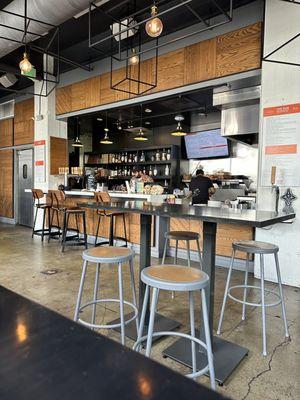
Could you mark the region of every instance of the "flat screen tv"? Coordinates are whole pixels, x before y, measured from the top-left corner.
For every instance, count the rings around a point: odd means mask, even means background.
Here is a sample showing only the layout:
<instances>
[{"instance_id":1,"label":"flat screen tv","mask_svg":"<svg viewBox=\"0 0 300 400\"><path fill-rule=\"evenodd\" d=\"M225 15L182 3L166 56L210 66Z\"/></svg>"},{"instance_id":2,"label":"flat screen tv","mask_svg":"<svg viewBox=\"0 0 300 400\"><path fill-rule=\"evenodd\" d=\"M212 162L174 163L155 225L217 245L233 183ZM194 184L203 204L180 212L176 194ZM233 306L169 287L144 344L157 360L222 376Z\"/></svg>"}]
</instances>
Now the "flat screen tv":
<instances>
[{"instance_id":1,"label":"flat screen tv","mask_svg":"<svg viewBox=\"0 0 300 400\"><path fill-rule=\"evenodd\" d=\"M214 129L212 130L202 131L190 134L185 137L185 144L187 156L188 159L209 159L216 158L229 157L230 155L229 141L221 135L221 129Z\"/></svg>"}]
</instances>

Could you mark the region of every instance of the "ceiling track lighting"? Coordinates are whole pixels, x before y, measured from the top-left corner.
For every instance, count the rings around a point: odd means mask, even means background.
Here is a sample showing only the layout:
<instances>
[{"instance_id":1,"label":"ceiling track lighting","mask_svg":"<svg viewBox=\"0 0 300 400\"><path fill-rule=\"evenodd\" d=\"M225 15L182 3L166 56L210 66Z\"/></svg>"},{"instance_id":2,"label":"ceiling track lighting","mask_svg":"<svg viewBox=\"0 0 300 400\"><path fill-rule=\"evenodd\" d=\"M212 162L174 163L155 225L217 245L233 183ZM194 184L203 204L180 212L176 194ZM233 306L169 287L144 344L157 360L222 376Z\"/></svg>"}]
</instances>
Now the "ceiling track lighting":
<instances>
[{"instance_id":1,"label":"ceiling track lighting","mask_svg":"<svg viewBox=\"0 0 300 400\"><path fill-rule=\"evenodd\" d=\"M107 111L106 113L106 127L104 128L104 132L105 132L104 136L102 140L100 140L100 143L103 144L108 145L113 144L113 141L110 139L108 134L109 130L107 126L107 122L108 118Z\"/></svg>"},{"instance_id":2,"label":"ceiling track lighting","mask_svg":"<svg viewBox=\"0 0 300 400\"><path fill-rule=\"evenodd\" d=\"M151 14L152 18L146 22L145 27L146 32L150 37L155 38L159 37L161 34L163 30L163 24L160 18L157 17L158 9L156 5L155 6L155 2L151 8Z\"/></svg>"},{"instance_id":3,"label":"ceiling track lighting","mask_svg":"<svg viewBox=\"0 0 300 400\"><path fill-rule=\"evenodd\" d=\"M134 137L134 140L139 141L148 141L148 139L145 135L142 125L143 113L143 107L141 103L140 107L141 111L140 118L140 126L138 134Z\"/></svg>"}]
</instances>

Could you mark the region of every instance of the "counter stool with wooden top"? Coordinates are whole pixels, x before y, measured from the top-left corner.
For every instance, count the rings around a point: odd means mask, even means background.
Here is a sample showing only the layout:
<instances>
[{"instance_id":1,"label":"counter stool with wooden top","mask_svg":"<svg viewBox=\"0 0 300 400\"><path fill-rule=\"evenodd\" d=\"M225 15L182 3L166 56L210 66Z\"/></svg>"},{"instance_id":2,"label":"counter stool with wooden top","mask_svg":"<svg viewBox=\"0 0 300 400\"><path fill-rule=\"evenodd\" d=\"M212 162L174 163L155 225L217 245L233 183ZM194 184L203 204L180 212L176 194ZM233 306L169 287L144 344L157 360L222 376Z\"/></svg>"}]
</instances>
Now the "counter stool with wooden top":
<instances>
[{"instance_id":1,"label":"counter stool with wooden top","mask_svg":"<svg viewBox=\"0 0 300 400\"><path fill-rule=\"evenodd\" d=\"M107 246L107 247L95 247L88 250L84 251L82 256L83 262L82 272L75 311L74 320L82 324L93 329L110 329L121 328L121 343L125 346L125 325L129 324L131 321L136 320L136 327L138 331L138 313L134 277L134 267L133 265L134 253L131 249L127 248ZM119 298L104 298L100 299L98 295L100 268L102 263L111 264L118 264L118 274ZM96 324L96 309L97 305L102 303L119 303L120 309L120 323L108 325ZM95 277L93 299L82 305L81 303L84 285L89 263L92 263L95 267ZM129 262L130 272L130 277L133 301L129 302L124 300L123 289L123 279L122 274L125 262ZM92 306L92 315L91 322L79 318L79 313L89 306ZM131 307L134 312L132 317L126 321L124 315L124 306L125 304Z\"/></svg>"},{"instance_id":2,"label":"counter stool with wooden top","mask_svg":"<svg viewBox=\"0 0 300 400\"><path fill-rule=\"evenodd\" d=\"M190 249L190 241L196 241L199 258L199 261L200 269L202 269L202 260L200 242L200 234L196 232L184 231L169 231L165 233L165 242L163 255L162 264L165 264L165 260L167 251L168 242L171 240L175 240L175 249L174 264L177 264L178 246L178 242L181 241L185 241L186 243L187 252L188 266L192 265L191 264Z\"/></svg>"},{"instance_id":3,"label":"counter stool with wooden top","mask_svg":"<svg viewBox=\"0 0 300 400\"><path fill-rule=\"evenodd\" d=\"M45 228L46 219L46 215L48 215L48 224L50 224L50 211L51 207L50 204L40 202L44 195L43 191L40 189L32 189L33 202L33 206L35 209L35 213L33 226L32 231L32 239L34 235L36 235L41 236L41 240L43 241L45 235L49 235L49 228ZM42 210L43 214L43 219L42 228L40 229L35 229L38 212L40 210Z\"/></svg>"},{"instance_id":4,"label":"counter stool with wooden top","mask_svg":"<svg viewBox=\"0 0 300 400\"><path fill-rule=\"evenodd\" d=\"M152 345L152 338L158 336L176 336L185 338L191 341L192 365L192 373L188 374L187 377L195 378L209 372L210 377L211 387L215 390L215 379L213 357L210 334L208 314L206 301L205 290L209 283L209 278L207 274L197 268L178 265L166 264L167 265L151 266L142 270L141 279L146 285L145 293L137 340L134 346L134 350L140 350L142 342L146 341L146 356L150 358ZM188 292L189 296L190 328L191 326L190 334L179 332L173 332L165 331L153 332L154 323L158 300L160 290ZM200 290L201 294L203 320L205 336L205 343L195 336L194 295ZM208 364L202 369L197 371L196 358L196 343L207 352ZM149 322L147 335L142 336L149 297L150 288L153 287Z\"/></svg>"},{"instance_id":5,"label":"counter stool with wooden top","mask_svg":"<svg viewBox=\"0 0 300 400\"><path fill-rule=\"evenodd\" d=\"M87 250L87 236L86 225L85 210L79 207L75 206L67 206L65 203L66 198L64 192L60 190L48 190L51 198L51 207L52 213L51 220L49 228L49 242L52 237L53 219L55 214L57 218L58 227L60 230L59 215L62 213L63 217L61 247L63 253L66 245L74 245L72 246L83 245ZM76 228L71 228L69 225L70 216L74 216L75 220ZM83 238L80 237L79 224L79 217L81 217L83 226ZM67 234L71 231L71 235Z\"/></svg>"},{"instance_id":6,"label":"counter stool with wooden top","mask_svg":"<svg viewBox=\"0 0 300 400\"><path fill-rule=\"evenodd\" d=\"M122 247L127 247L127 241L128 243L127 236L126 227L125 214L122 212L118 212L100 209L97 209L98 220L96 232L95 242L95 246L107 245L112 246L114 245L114 240L120 240L126 242ZM104 241L97 243L99 232L100 223L102 217L110 218L109 227L109 241ZM114 235L116 218L119 216L122 217L124 233L124 237L116 236ZM106 202L110 202L111 198L108 192L94 192L94 198L97 203Z\"/></svg>"},{"instance_id":7,"label":"counter stool with wooden top","mask_svg":"<svg viewBox=\"0 0 300 400\"><path fill-rule=\"evenodd\" d=\"M285 333L285 337L289 337L284 298L282 286L279 262L278 258L279 246L270 243L250 240L252 241L238 241L233 243L233 251L228 274L223 301L219 322L217 333L220 334L223 320L226 303L228 297L233 300L242 304L242 320L245 320L246 316L246 305L256 307L261 307L262 316L263 356L267 355L266 319L266 307L271 307L281 304ZM264 270L264 255L268 254L274 255L278 284L279 294L271 290L265 289ZM245 276L244 284L240 285L230 286L232 272L236 251L247 253ZM254 286L248 285L249 254L259 255L260 259L260 286ZM260 291L261 295L261 303L253 303L247 301L247 293L248 289L255 289ZM279 299L275 302L266 304L265 299L265 293L270 293ZM230 292L235 289L243 289L243 299L239 299Z\"/></svg>"}]
</instances>

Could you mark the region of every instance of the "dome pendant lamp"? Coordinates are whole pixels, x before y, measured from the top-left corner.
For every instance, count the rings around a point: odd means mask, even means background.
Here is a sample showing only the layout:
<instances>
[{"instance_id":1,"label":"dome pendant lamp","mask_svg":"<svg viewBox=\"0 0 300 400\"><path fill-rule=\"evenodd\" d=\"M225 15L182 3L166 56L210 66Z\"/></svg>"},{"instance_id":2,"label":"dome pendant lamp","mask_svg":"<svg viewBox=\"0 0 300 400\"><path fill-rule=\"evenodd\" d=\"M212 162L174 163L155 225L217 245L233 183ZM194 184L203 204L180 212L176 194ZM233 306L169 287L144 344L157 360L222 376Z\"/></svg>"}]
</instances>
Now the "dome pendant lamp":
<instances>
[{"instance_id":1,"label":"dome pendant lamp","mask_svg":"<svg viewBox=\"0 0 300 400\"><path fill-rule=\"evenodd\" d=\"M139 141L148 141L148 138L145 136L144 131L142 125L142 118L143 108L142 104L140 105L141 109L140 126L138 134L134 137L134 140Z\"/></svg>"},{"instance_id":2,"label":"dome pendant lamp","mask_svg":"<svg viewBox=\"0 0 300 400\"><path fill-rule=\"evenodd\" d=\"M106 114L106 128L105 126L104 131L105 133L103 138L100 142L101 144L110 145L108 144L113 144L113 141L110 139L108 134L109 130L107 126L107 111Z\"/></svg>"}]
</instances>

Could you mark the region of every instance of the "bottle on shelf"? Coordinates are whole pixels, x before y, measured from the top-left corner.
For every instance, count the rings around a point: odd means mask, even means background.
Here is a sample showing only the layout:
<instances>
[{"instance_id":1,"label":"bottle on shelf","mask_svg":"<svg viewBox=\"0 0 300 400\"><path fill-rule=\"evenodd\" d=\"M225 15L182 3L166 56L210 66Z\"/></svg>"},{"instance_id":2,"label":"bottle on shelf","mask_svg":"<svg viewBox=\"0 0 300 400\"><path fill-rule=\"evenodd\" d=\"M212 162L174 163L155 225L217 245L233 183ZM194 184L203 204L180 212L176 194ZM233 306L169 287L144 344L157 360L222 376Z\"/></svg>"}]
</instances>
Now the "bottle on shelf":
<instances>
[{"instance_id":1,"label":"bottle on shelf","mask_svg":"<svg viewBox=\"0 0 300 400\"><path fill-rule=\"evenodd\" d=\"M146 175L146 167L144 166L142 171L144 175L145 173Z\"/></svg>"},{"instance_id":2,"label":"bottle on shelf","mask_svg":"<svg viewBox=\"0 0 300 400\"><path fill-rule=\"evenodd\" d=\"M134 158L134 162L137 163L138 161L138 153L135 153Z\"/></svg>"},{"instance_id":3,"label":"bottle on shelf","mask_svg":"<svg viewBox=\"0 0 300 400\"><path fill-rule=\"evenodd\" d=\"M121 153L121 162L124 162L124 153Z\"/></svg>"},{"instance_id":4,"label":"bottle on shelf","mask_svg":"<svg viewBox=\"0 0 300 400\"><path fill-rule=\"evenodd\" d=\"M152 176L153 174L152 167L150 164L149 171L149 176Z\"/></svg>"},{"instance_id":5,"label":"bottle on shelf","mask_svg":"<svg viewBox=\"0 0 300 400\"><path fill-rule=\"evenodd\" d=\"M128 156L128 163L131 163L132 161L132 156L130 153Z\"/></svg>"},{"instance_id":6,"label":"bottle on shelf","mask_svg":"<svg viewBox=\"0 0 300 400\"><path fill-rule=\"evenodd\" d=\"M142 150L140 158L140 162L145 162L145 154Z\"/></svg>"},{"instance_id":7,"label":"bottle on shelf","mask_svg":"<svg viewBox=\"0 0 300 400\"><path fill-rule=\"evenodd\" d=\"M127 170L127 166L125 166L124 169L124 176L127 176L128 174Z\"/></svg>"},{"instance_id":8,"label":"bottle on shelf","mask_svg":"<svg viewBox=\"0 0 300 400\"><path fill-rule=\"evenodd\" d=\"M114 163L115 163L115 154L112 154L111 158L111 162Z\"/></svg>"},{"instance_id":9,"label":"bottle on shelf","mask_svg":"<svg viewBox=\"0 0 300 400\"><path fill-rule=\"evenodd\" d=\"M168 188L168 182L165 178L164 183L164 188Z\"/></svg>"},{"instance_id":10,"label":"bottle on shelf","mask_svg":"<svg viewBox=\"0 0 300 400\"><path fill-rule=\"evenodd\" d=\"M124 161L126 164L128 161L128 154L129 153L125 152Z\"/></svg>"},{"instance_id":11,"label":"bottle on shelf","mask_svg":"<svg viewBox=\"0 0 300 400\"><path fill-rule=\"evenodd\" d=\"M156 161L160 161L160 159L161 159L159 150L157 148L155 156Z\"/></svg>"},{"instance_id":12,"label":"bottle on shelf","mask_svg":"<svg viewBox=\"0 0 300 400\"><path fill-rule=\"evenodd\" d=\"M117 177L118 175L118 168L116 165L114 173L114 177Z\"/></svg>"},{"instance_id":13,"label":"bottle on shelf","mask_svg":"<svg viewBox=\"0 0 300 400\"><path fill-rule=\"evenodd\" d=\"M171 151L169 148L167 151L166 158L168 161L171 159Z\"/></svg>"},{"instance_id":14,"label":"bottle on shelf","mask_svg":"<svg viewBox=\"0 0 300 400\"><path fill-rule=\"evenodd\" d=\"M152 153L150 159L153 163L155 160L155 155L156 154Z\"/></svg>"},{"instance_id":15,"label":"bottle on shelf","mask_svg":"<svg viewBox=\"0 0 300 400\"><path fill-rule=\"evenodd\" d=\"M161 155L161 160L164 161L166 161L166 151L164 148Z\"/></svg>"},{"instance_id":16,"label":"bottle on shelf","mask_svg":"<svg viewBox=\"0 0 300 400\"><path fill-rule=\"evenodd\" d=\"M170 168L168 164L166 164L165 169L165 176L169 176L170 174Z\"/></svg>"},{"instance_id":17,"label":"bottle on shelf","mask_svg":"<svg viewBox=\"0 0 300 400\"><path fill-rule=\"evenodd\" d=\"M154 166L153 175L156 176L158 175L158 171L156 165Z\"/></svg>"}]
</instances>

